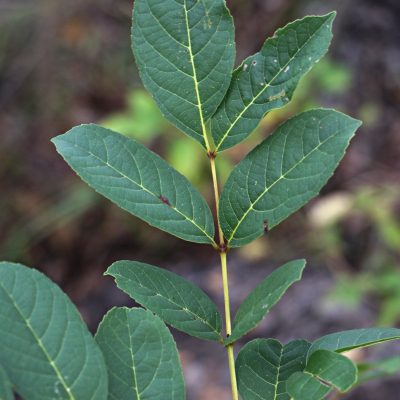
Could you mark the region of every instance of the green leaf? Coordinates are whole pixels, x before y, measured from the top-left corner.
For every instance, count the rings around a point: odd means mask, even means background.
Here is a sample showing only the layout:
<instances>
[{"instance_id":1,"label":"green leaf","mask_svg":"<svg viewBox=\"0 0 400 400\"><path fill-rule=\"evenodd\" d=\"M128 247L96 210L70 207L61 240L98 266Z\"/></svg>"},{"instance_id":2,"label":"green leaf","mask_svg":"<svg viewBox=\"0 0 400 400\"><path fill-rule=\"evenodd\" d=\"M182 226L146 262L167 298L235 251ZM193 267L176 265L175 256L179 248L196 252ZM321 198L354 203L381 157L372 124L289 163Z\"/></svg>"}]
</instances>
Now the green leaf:
<instances>
[{"instance_id":1,"label":"green leaf","mask_svg":"<svg viewBox=\"0 0 400 400\"><path fill-rule=\"evenodd\" d=\"M132 46L142 81L147 89L153 96L165 117L187 134L195 139L208 149L206 124L216 110L229 87L235 55L233 22L223 0L203 0L199 1L189 0L168 1L150 0L136 0L133 13Z\"/></svg>"},{"instance_id":2,"label":"green leaf","mask_svg":"<svg viewBox=\"0 0 400 400\"><path fill-rule=\"evenodd\" d=\"M289 378L286 384L287 392L291 395L290 400L319 400L324 399L327 394L331 391L331 387L327 386L312 375L304 372L296 372Z\"/></svg>"},{"instance_id":3,"label":"green leaf","mask_svg":"<svg viewBox=\"0 0 400 400\"><path fill-rule=\"evenodd\" d=\"M267 111L281 107L290 101L294 91L299 81L327 51L332 37L332 24L336 14L333 12L323 16L309 16L291 23L276 32L274 36L266 40L260 52L247 58L234 72L227 95L212 119L211 130L217 150L224 150L244 140L255 129Z\"/></svg>"},{"instance_id":4,"label":"green leaf","mask_svg":"<svg viewBox=\"0 0 400 400\"><path fill-rule=\"evenodd\" d=\"M147 399L172 400L185 400L185 390L183 376L178 353L173 337L160 318L148 311L141 309L114 308L106 314L99 326L96 336L96 340L104 355L108 371L109 381L109 399L126 400L143 400Z\"/></svg>"},{"instance_id":5,"label":"green leaf","mask_svg":"<svg viewBox=\"0 0 400 400\"><path fill-rule=\"evenodd\" d=\"M14 397L12 388L12 384L9 379L7 374L3 367L0 364L0 400L14 400Z\"/></svg>"},{"instance_id":6,"label":"green leaf","mask_svg":"<svg viewBox=\"0 0 400 400\"><path fill-rule=\"evenodd\" d=\"M393 340L400 339L400 329L392 328L369 328L365 329L357 329L334 333L322 337L313 342L309 352L309 356L316 351L322 349L340 352L348 351L355 348L365 347L384 342Z\"/></svg>"},{"instance_id":7,"label":"green leaf","mask_svg":"<svg viewBox=\"0 0 400 400\"><path fill-rule=\"evenodd\" d=\"M199 288L190 282L173 273L154 266L138 262L128 261L118 261L110 266L105 274L113 276L118 287L129 295L134 300L159 316L166 322L175 328L193 336L204 339L221 341L221 329L222 325L221 318L217 308L210 298Z\"/></svg>"},{"instance_id":8,"label":"green leaf","mask_svg":"<svg viewBox=\"0 0 400 400\"><path fill-rule=\"evenodd\" d=\"M238 388L243 400L289 400L289 396L286 391L286 381L291 375L297 371L302 371L306 363L306 357L310 344L303 340L297 340L290 342L284 346L279 341L272 339L256 339L245 345L240 351L237 357L236 364L236 368L238 384Z\"/></svg>"},{"instance_id":9,"label":"green leaf","mask_svg":"<svg viewBox=\"0 0 400 400\"><path fill-rule=\"evenodd\" d=\"M354 363L348 358L340 354L327 350L316 350L310 357L307 362L307 365L305 371L317 377L321 380L328 383L333 386L341 392L346 392L354 385L357 380L357 369Z\"/></svg>"},{"instance_id":10,"label":"green leaf","mask_svg":"<svg viewBox=\"0 0 400 400\"><path fill-rule=\"evenodd\" d=\"M312 354L308 361L304 372L297 372L288 379L286 387L289 393L294 400L319 400L324 398L329 392L335 388L341 392L346 392L357 382L357 369L355 365L351 360L344 356L334 352L326 350L319 350Z\"/></svg>"},{"instance_id":11,"label":"green leaf","mask_svg":"<svg viewBox=\"0 0 400 400\"><path fill-rule=\"evenodd\" d=\"M266 226L270 229L277 225L319 193L321 189L332 175L356 130L360 126L360 122L334 110L318 109L302 113L284 123L269 137L248 154L234 169L225 186L221 195L219 214L222 229L230 247L241 246L262 235Z\"/></svg>"},{"instance_id":12,"label":"green leaf","mask_svg":"<svg viewBox=\"0 0 400 400\"><path fill-rule=\"evenodd\" d=\"M0 359L17 393L23 398L31 400L43 400L64 399L75 400L84 399L103 400L107 399L108 387L107 372L102 354L75 307L59 287L38 271L18 264L4 262L0 264Z\"/></svg>"},{"instance_id":13,"label":"green leaf","mask_svg":"<svg viewBox=\"0 0 400 400\"><path fill-rule=\"evenodd\" d=\"M224 343L229 344L234 342L257 326L259 322L263 319L273 306L280 300L283 295L292 284L300 280L306 264L306 260L294 260L282 266L273 272L258 285L243 302L239 308L234 319L232 335Z\"/></svg>"},{"instance_id":14,"label":"green leaf","mask_svg":"<svg viewBox=\"0 0 400 400\"><path fill-rule=\"evenodd\" d=\"M206 202L188 180L171 167L157 155L136 141L125 137L102 127L90 124L76 127L65 134L57 137L52 140L56 146L57 150L72 168L87 184L122 208L152 225L185 240L201 243L214 243L214 225L211 212Z\"/></svg>"}]
</instances>

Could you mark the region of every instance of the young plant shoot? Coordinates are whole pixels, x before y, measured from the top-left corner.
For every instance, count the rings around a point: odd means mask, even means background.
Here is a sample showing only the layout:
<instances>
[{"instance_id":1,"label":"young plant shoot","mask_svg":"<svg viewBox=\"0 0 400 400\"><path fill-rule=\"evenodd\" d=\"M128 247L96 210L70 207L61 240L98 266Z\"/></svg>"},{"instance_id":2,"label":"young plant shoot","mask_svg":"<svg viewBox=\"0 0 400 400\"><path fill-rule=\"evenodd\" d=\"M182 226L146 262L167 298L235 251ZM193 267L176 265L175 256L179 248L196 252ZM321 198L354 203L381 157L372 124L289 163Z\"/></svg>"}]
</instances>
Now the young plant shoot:
<instances>
[{"instance_id":1,"label":"young plant shoot","mask_svg":"<svg viewBox=\"0 0 400 400\"><path fill-rule=\"evenodd\" d=\"M233 400L321 400L335 392L347 392L358 383L358 367L342 352L400 338L400 330L393 328L358 329L328 334L311 343L302 337L284 344L273 338L261 338L249 341L238 352L234 345L258 325L292 285L300 280L306 264L305 260L290 260L266 277L247 297L232 318L230 307L227 256L233 248L246 245L275 227L315 197L333 174L361 122L333 109L312 109L290 118L245 156L233 170L220 192L216 160L221 152L246 140L267 113L290 102L300 80L328 52L335 12L319 16L308 16L288 24L266 40L259 51L235 67L234 23L224 0L136 0L133 9L132 48L141 79L166 119L202 146L210 165L210 187L213 191L216 220L206 201L189 180L140 143L97 125L82 125L52 139L58 152L83 181L121 208L155 227L185 240L214 248L221 262L221 289L225 306L223 317L214 302L198 287L177 275L156 266L128 260L114 262L107 270L117 286L144 308L113 308L104 317L95 336L91 336L74 305L58 287L37 270L7 262L0 263L0 399L11 400L16 393L25 400L67 399L72 400L185 400L185 385L176 345L167 324L200 340L213 341L225 347Z\"/></svg>"}]
</instances>

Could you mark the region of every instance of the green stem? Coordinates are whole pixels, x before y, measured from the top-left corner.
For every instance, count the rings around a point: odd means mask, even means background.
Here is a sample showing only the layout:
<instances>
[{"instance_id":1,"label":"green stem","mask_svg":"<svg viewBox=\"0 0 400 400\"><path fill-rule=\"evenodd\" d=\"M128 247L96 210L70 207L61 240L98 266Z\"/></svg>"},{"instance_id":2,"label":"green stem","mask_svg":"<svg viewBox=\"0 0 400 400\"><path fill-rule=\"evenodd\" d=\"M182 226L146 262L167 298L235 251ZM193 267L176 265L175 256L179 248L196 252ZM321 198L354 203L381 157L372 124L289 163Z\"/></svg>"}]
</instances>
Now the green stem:
<instances>
[{"instance_id":1,"label":"green stem","mask_svg":"<svg viewBox=\"0 0 400 400\"><path fill-rule=\"evenodd\" d=\"M223 284L224 300L225 309L226 329L226 335L230 336L232 332L231 327L230 304L229 291L228 275L227 270L227 256L225 251L220 251L220 255L222 275ZM235 366L234 349L234 344L232 343L226 347L227 351L232 393L233 400L238 400L238 396L236 376Z\"/></svg>"},{"instance_id":2,"label":"green stem","mask_svg":"<svg viewBox=\"0 0 400 400\"><path fill-rule=\"evenodd\" d=\"M218 233L219 237L219 241L220 247L224 247L224 240L223 233L221 228L218 214L219 202L219 196L218 179L216 170L216 166L215 159L216 155L213 153L208 153L209 158L211 167L212 177L214 192L215 203L217 216Z\"/></svg>"},{"instance_id":3,"label":"green stem","mask_svg":"<svg viewBox=\"0 0 400 400\"><path fill-rule=\"evenodd\" d=\"M215 154L209 153L214 191L215 203L217 212L217 216L219 239L219 249L218 249L220 257L222 278L225 314L225 328L227 337L231 335L232 331L231 324L230 301L229 292L229 287L227 265L227 260L226 247L218 215L219 195L218 184L215 161ZM228 358L232 395L233 400L239 400L238 393L235 367L234 348L234 344L231 344L226 347Z\"/></svg>"}]
</instances>

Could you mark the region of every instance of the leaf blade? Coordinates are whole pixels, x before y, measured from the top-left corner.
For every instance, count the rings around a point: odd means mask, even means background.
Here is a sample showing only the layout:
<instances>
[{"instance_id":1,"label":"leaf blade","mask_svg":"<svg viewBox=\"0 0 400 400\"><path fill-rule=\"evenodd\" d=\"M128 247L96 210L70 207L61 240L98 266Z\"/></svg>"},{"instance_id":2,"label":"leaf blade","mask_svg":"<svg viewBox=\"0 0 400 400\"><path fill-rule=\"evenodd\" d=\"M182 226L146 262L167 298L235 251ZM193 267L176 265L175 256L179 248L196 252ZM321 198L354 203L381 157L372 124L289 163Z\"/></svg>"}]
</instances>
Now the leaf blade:
<instances>
[{"instance_id":1,"label":"leaf blade","mask_svg":"<svg viewBox=\"0 0 400 400\"><path fill-rule=\"evenodd\" d=\"M287 384L287 390L291 397L291 400L320 400L324 399L327 394L331 391L330 387L324 384L312 375L301 371L295 373L288 379Z\"/></svg>"},{"instance_id":2,"label":"leaf blade","mask_svg":"<svg viewBox=\"0 0 400 400\"><path fill-rule=\"evenodd\" d=\"M243 400L257 400L261 399L270 400L289 400L285 385L286 380L297 371L301 371L305 368L307 351L311 344L303 340L297 340L290 342L284 346L276 340L272 339L255 339L244 346L240 351L236 360L236 369L238 381L238 388Z\"/></svg>"},{"instance_id":3,"label":"leaf blade","mask_svg":"<svg viewBox=\"0 0 400 400\"><path fill-rule=\"evenodd\" d=\"M109 377L109 397L121 400L161 399L170 400L185 400L185 388L183 375L175 342L168 329L160 319L149 311L141 309L113 308L104 317L95 336L98 344L102 350L106 361Z\"/></svg>"},{"instance_id":4,"label":"leaf blade","mask_svg":"<svg viewBox=\"0 0 400 400\"><path fill-rule=\"evenodd\" d=\"M333 12L323 16L309 16L293 22L278 30L272 38L268 38L259 52L247 58L234 72L228 92L211 121L211 129L217 151L221 151L233 146L243 140L251 134L265 114L272 109L281 107L289 102L299 81L328 50L332 36L332 24L336 14Z\"/></svg>"},{"instance_id":5,"label":"leaf blade","mask_svg":"<svg viewBox=\"0 0 400 400\"><path fill-rule=\"evenodd\" d=\"M325 109L316 109L299 114L283 124L270 136L254 149L236 166L222 191L219 209L219 213L222 229L230 247L239 247L264 234L265 224L271 229L305 204L316 195L331 176L336 168L357 128L360 126L360 122L337 111Z\"/></svg>"},{"instance_id":6,"label":"leaf blade","mask_svg":"<svg viewBox=\"0 0 400 400\"><path fill-rule=\"evenodd\" d=\"M13 390L12 389L12 385L4 368L0 365L0 399L3 400L14 400Z\"/></svg>"},{"instance_id":7,"label":"leaf blade","mask_svg":"<svg viewBox=\"0 0 400 400\"><path fill-rule=\"evenodd\" d=\"M317 350L309 357L305 371L328 383L341 392L346 392L357 382L357 369L354 363L348 358L340 354L327 350Z\"/></svg>"},{"instance_id":8,"label":"leaf blade","mask_svg":"<svg viewBox=\"0 0 400 400\"><path fill-rule=\"evenodd\" d=\"M90 124L76 127L64 134L52 139L59 153L76 173L90 186L123 209L142 219L151 225L186 240L198 243L214 243L214 226L211 212L206 202L188 180L171 167L163 160L138 142L96 125Z\"/></svg>"},{"instance_id":9,"label":"leaf blade","mask_svg":"<svg viewBox=\"0 0 400 400\"><path fill-rule=\"evenodd\" d=\"M305 260L296 260L289 262L277 269L264 279L249 295L244 301L237 312L234 318L232 335L225 341L225 345L232 343L256 327L260 321L264 318L271 308L276 304L291 285L300 280L306 264Z\"/></svg>"},{"instance_id":10,"label":"leaf blade","mask_svg":"<svg viewBox=\"0 0 400 400\"><path fill-rule=\"evenodd\" d=\"M0 344L0 356L10 380L15 386L15 391L24 398L35 400L50 400L56 397L73 400L84 398L102 400L107 399L107 375L103 357L93 338L88 331L75 307L59 288L41 273L18 264L3 262L0 265L0 299L2 306L0 310L0 333L2 337Z\"/></svg>"},{"instance_id":11,"label":"leaf blade","mask_svg":"<svg viewBox=\"0 0 400 400\"><path fill-rule=\"evenodd\" d=\"M339 352L348 351L355 348L365 347L388 341L400 339L400 329L394 328L367 328L363 329L357 329L333 333L324 336L314 341L310 349L309 356L311 356L315 351L323 349Z\"/></svg>"},{"instance_id":12,"label":"leaf blade","mask_svg":"<svg viewBox=\"0 0 400 400\"><path fill-rule=\"evenodd\" d=\"M114 277L118 287L143 306L156 314L173 327L193 336L208 340L221 341L222 320L217 308L208 296L199 288L190 282L173 273L151 265L132 261L118 261L109 267L106 274Z\"/></svg>"},{"instance_id":13,"label":"leaf blade","mask_svg":"<svg viewBox=\"0 0 400 400\"><path fill-rule=\"evenodd\" d=\"M335 388L342 393L348 391L357 382L357 368L353 362L348 358L340 354L327 350L316 350L308 360L304 371L298 371L289 378L286 386L289 393L294 400L319 400L325 398L325 395Z\"/></svg>"},{"instance_id":14,"label":"leaf blade","mask_svg":"<svg viewBox=\"0 0 400 400\"><path fill-rule=\"evenodd\" d=\"M205 0L197 2L190 2L183 0L167 3L154 0L137 0L135 4L133 14L132 39L132 47L142 81L147 89L153 96L165 117L187 134L199 142L209 150L206 128L206 123L213 114L222 100L229 86L235 55L233 22L224 0Z\"/></svg>"}]
</instances>

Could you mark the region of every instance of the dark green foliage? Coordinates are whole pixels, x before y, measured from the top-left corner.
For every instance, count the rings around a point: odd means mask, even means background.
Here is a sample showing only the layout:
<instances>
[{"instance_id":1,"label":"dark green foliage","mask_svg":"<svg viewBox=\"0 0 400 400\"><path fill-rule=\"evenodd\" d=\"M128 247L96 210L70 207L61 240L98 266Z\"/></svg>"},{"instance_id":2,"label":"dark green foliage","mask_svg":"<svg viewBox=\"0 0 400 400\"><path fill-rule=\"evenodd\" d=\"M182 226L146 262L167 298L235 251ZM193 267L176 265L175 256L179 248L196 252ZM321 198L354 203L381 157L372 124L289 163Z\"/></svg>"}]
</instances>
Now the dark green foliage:
<instances>
[{"instance_id":1,"label":"dark green foliage","mask_svg":"<svg viewBox=\"0 0 400 400\"><path fill-rule=\"evenodd\" d=\"M81 125L53 139L58 151L76 173L90 186L123 209L156 227L185 240L211 245L220 253L226 315L226 336L222 334L222 320L216 305L199 287L175 274L151 265L132 261L117 261L107 270L118 286L145 309L114 308L104 317L94 340L75 308L59 288L40 273L17 264L0 263L0 399L9 400L13 397L12 389L28 400L66 399L71 400L129 400L185 400L185 390L183 376L176 345L164 322L197 338L216 341L227 347L233 398L238 400L235 376L243 400L321 400L334 390L346 392L357 383L358 369L342 352L400 338L400 329L372 328L329 334L312 343L299 339L284 345L274 339L256 339L243 346L235 362L233 348L235 342L257 326L290 287L301 278L306 260L294 260L275 270L249 294L237 311L231 332L226 256L229 248L243 246L279 224L317 195L335 171L361 122L334 110L316 109L304 112L286 121L256 147L234 168L219 198L215 158L219 152L237 144L249 136L266 113L289 102L300 80L327 51L332 37L333 12L326 15L306 17L288 24L265 42L261 50L233 70L235 54L233 22L224 0L136 0L133 13L132 46L141 78L166 118L205 147L212 168L218 221L214 221L206 201L187 179L140 143L97 125ZM370 375L399 369L396 363L366 368ZM220 227L218 241L214 236L216 226Z\"/></svg>"}]
</instances>

